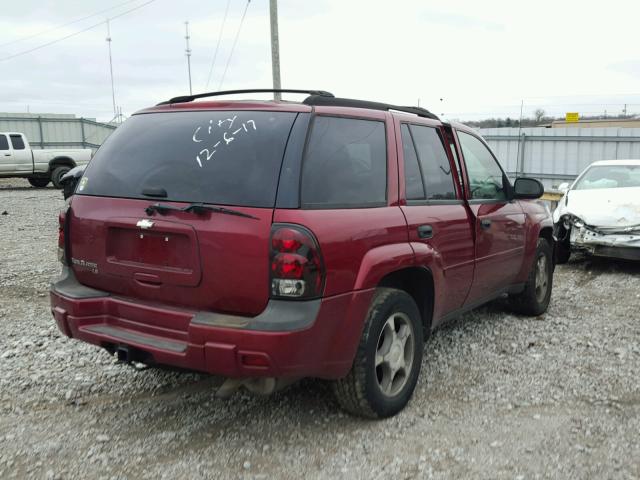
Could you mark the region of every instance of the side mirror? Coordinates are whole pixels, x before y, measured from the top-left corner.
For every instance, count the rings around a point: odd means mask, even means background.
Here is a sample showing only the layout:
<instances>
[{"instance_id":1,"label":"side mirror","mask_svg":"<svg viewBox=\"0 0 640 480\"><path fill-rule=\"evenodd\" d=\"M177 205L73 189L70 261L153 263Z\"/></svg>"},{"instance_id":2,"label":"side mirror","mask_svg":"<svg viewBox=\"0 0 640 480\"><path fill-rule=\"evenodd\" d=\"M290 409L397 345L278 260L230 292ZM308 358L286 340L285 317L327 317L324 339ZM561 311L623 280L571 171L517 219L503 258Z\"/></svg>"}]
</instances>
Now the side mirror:
<instances>
[{"instance_id":1,"label":"side mirror","mask_svg":"<svg viewBox=\"0 0 640 480\"><path fill-rule=\"evenodd\" d=\"M569 189L570 184L567 182L563 182L558 186L558 190L562 192L562 193L566 193Z\"/></svg>"},{"instance_id":2,"label":"side mirror","mask_svg":"<svg viewBox=\"0 0 640 480\"><path fill-rule=\"evenodd\" d=\"M544 187L541 182L532 178L522 177L516 179L514 185L514 198L519 199L537 199L541 197L544 193Z\"/></svg>"},{"instance_id":3,"label":"side mirror","mask_svg":"<svg viewBox=\"0 0 640 480\"><path fill-rule=\"evenodd\" d=\"M86 165L81 165L83 166L78 166L72 169L68 172L61 178L60 182L63 187L63 195L65 200L74 194L77 185L85 170Z\"/></svg>"}]
</instances>

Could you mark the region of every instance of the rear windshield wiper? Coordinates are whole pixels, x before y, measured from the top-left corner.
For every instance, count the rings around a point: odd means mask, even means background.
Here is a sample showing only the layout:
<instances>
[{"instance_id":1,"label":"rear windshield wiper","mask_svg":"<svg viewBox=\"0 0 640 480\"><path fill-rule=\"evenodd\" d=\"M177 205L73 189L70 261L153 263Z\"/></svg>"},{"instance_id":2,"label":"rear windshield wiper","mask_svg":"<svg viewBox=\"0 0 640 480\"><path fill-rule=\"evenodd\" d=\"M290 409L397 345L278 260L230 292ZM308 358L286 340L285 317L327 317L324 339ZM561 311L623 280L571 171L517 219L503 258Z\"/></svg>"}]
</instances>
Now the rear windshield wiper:
<instances>
[{"instance_id":1,"label":"rear windshield wiper","mask_svg":"<svg viewBox=\"0 0 640 480\"><path fill-rule=\"evenodd\" d=\"M254 219L258 219L257 217L235 210L226 208L207 205L200 203L194 203L182 208L159 203L151 204L144 210L148 215L152 215L155 211L161 214L165 214L170 211L191 212L198 214L202 214L206 212L214 212Z\"/></svg>"}]
</instances>

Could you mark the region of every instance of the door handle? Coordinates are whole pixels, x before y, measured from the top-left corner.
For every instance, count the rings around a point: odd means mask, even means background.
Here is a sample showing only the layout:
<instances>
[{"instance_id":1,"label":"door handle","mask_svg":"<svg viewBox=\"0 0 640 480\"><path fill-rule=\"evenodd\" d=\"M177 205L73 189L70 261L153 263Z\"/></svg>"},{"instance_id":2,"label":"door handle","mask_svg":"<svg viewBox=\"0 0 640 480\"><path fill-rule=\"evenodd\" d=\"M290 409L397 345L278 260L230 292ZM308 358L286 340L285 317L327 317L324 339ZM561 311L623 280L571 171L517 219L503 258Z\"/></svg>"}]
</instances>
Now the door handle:
<instances>
[{"instance_id":1,"label":"door handle","mask_svg":"<svg viewBox=\"0 0 640 480\"><path fill-rule=\"evenodd\" d=\"M485 229L489 229L491 227L492 221L489 219L482 219L480 223L481 224L481 228L487 230Z\"/></svg>"},{"instance_id":2,"label":"door handle","mask_svg":"<svg viewBox=\"0 0 640 480\"><path fill-rule=\"evenodd\" d=\"M4 156L11 156L11 154L9 153L5 153Z\"/></svg>"},{"instance_id":3,"label":"door handle","mask_svg":"<svg viewBox=\"0 0 640 480\"><path fill-rule=\"evenodd\" d=\"M433 236L433 227L430 225L422 225L417 228L419 238L425 239L432 238Z\"/></svg>"}]
</instances>

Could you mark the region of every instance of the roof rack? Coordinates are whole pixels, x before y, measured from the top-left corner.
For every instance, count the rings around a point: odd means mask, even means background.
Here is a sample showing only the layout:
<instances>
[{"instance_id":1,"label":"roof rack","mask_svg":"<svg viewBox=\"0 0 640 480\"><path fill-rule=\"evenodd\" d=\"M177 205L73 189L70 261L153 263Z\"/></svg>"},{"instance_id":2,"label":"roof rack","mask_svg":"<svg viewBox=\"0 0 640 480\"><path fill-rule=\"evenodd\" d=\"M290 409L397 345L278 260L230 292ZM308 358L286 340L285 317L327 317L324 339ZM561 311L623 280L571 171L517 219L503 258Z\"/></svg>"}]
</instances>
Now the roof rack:
<instances>
[{"instance_id":1,"label":"roof rack","mask_svg":"<svg viewBox=\"0 0 640 480\"><path fill-rule=\"evenodd\" d=\"M321 95L310 94L302 103L312 106L337 106L372 109L385 111L394 110L402 112L414 114L418 116L432 119L439 120L437 116L424 108L411 106L400 106L389 104L354 99L330 97Z\"/></svg>"},{"instance_id":2,"label":"roof rack","mask_svg":"<svg viewBox=\"0 0 640 480\"><path fill-rule=\"evenodd\" d=\"M170 100L159 103L156 105L165 105L175 103L183 103L190 102L196 99L210 97L238 94L255 93L294 93L307 94L314 97L331 98L335 97L332 93L320 90L279 89L245 89L243 90L234 90L210 92L192 95L181 96L172 98Z\"/></svg>"},{"instance_id":3,"label":"roof rack","mask_svg":"<svg viewBox=\"0 0 640 480\"><path fill-rule=\"evenodd\" d=\"M175 97L156 105L164 105L176 103L186 103L201 98L238 94L255 93L291 93L308 94L309 96L304 99L303 103L310 106L338 106L360 108L389 111L392 110L413 114L422 117L439 120L437 116L424 108L412 106L401 106L377 102L353 99L335 97L332 93L321 90L279 89L245 89L241 90L216 91L198 94Z\"/></svg>"}]
</instances>

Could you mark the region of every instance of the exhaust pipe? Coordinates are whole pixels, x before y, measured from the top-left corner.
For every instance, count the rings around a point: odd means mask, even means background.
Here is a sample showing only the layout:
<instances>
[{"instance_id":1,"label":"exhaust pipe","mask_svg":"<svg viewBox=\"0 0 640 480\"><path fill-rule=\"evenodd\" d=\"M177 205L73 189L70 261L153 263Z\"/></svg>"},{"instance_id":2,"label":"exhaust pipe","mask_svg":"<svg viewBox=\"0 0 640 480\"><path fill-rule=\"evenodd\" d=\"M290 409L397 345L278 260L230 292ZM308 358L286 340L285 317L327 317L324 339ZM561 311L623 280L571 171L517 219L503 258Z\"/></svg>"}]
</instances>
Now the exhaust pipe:
<instances>
[{"instance_id":1,"label":"exhaust pipe","mask_svg":"<svg viewBox=\"0 0 640 480\"><path fill-rule=\"evenodd\" d=\"M124 346L118 346L116 349L116 353L117 359L119 362L130 363L131 361L131 355L128 347Z\"/></svg>"}]
</instances>

